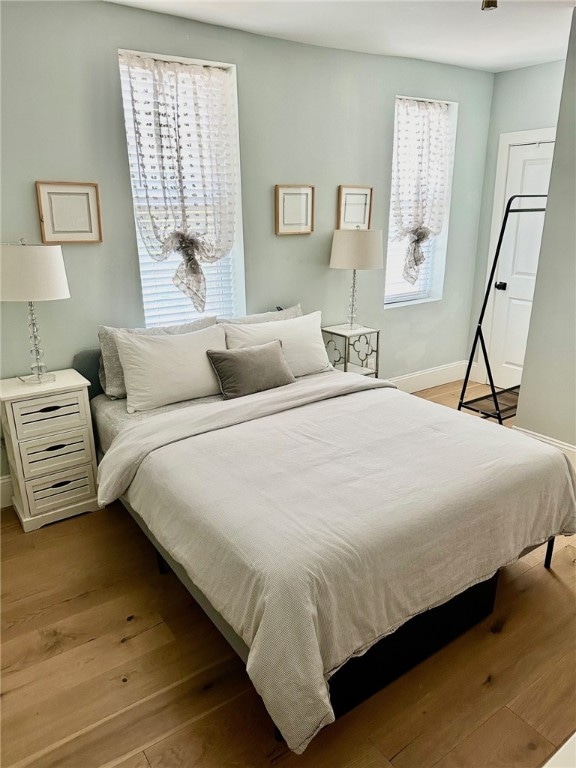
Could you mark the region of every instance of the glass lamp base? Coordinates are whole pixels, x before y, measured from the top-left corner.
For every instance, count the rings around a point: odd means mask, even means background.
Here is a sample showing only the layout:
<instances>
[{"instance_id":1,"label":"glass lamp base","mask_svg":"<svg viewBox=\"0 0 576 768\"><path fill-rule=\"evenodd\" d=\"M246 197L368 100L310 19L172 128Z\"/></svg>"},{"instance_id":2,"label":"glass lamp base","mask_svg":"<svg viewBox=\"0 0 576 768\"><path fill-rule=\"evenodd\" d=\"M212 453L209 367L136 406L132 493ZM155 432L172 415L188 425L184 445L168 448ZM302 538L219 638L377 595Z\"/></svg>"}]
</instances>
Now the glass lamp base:
<instances>
[{"instance_id":1,"label":"glass lamp base","mask_svg":"<svg viewBox=\"0 0 576 768\"><path fill-rule=\"evenodd\" d=\"M56 376L52 373L44 373L37 375L38 374L33 374L26 376L21 376L17 377L19 380L28 385L32 385L43 384L52 382L56 381Z\"/></svg>"}]
</instances>

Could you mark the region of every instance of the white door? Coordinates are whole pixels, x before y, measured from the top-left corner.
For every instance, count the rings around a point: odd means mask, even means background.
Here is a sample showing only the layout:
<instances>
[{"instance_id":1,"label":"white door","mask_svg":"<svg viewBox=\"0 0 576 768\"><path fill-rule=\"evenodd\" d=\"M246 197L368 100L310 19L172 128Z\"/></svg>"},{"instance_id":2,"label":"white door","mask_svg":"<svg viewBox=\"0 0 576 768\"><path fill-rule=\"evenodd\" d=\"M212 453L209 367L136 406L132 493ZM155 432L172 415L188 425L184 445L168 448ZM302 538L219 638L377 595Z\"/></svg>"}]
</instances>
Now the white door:
<instances>
[{"instance_id":1,"label":"white door","mask_svg":"<svg viewBox=\"0 0 576 768\"><path fill-rule=\"evenodd\" d=\"M499 387L511 387L520 384L527 341L544 219L544 212L510 214L502 246L495 282L498 287L492 286L494 301L489 353L490 363L495 384ZM508 167L506 181L505 200L516 194L544 195L548 192L554 145L553 141L538 143L509 146ZM514 201L512 208L545 208L546 198L529 198Z\"/></svg>"}]
</instances>

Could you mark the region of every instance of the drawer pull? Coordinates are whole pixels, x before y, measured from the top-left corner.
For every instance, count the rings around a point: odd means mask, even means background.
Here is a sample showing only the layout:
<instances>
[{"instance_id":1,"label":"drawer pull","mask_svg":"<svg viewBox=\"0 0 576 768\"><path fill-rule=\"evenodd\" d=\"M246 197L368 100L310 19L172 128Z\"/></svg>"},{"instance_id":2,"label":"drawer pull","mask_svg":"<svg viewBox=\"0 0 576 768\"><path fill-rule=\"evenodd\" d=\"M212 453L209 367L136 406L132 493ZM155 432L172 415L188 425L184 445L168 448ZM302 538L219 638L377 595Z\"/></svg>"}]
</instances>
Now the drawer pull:
<instances>
[{"instance_id":1,"label":"drawer pull","mask_svg":"<svg viewBox=\"0 0 576 768\"><path fill-rule=\"evenodd\" d=\"M50 406L46 406L40 409L39 410L40 413L52 412L53 411L59 410L62 406L57 405L54 405Z\"/></svg>"},{"instance_id":2,"label":"drawer pull","mask_svg":"<svg viewBox=\"0 0 576 768\"><path fill-rule=\"evenodd\" d=\"M73 481L70 480L64 480L53 484L51 487L54 488L59 488L68 485Z\"/></svg>"},{"instance_id":3,"label":"drawer pull","mask_svg":"<svg viewBox=\"0 0 576 768\"><path fill-rule=\"evenodd\" d=\"M58 445L53 445L45 448L46 451L54 451L64 449L66 446L66 444L56 444Z\"/></svg>"}]
</instances>

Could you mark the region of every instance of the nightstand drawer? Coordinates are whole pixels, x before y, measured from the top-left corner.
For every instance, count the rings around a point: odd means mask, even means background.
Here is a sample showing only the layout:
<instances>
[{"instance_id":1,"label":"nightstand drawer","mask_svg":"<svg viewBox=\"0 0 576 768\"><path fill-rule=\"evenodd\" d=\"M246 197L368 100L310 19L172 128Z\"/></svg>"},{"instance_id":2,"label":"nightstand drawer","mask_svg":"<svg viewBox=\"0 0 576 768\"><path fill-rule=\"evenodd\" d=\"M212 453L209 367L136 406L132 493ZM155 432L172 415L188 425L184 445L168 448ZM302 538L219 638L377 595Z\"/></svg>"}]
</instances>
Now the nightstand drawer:
<instances>
[{"instance_id":1,"label":"nightstand drawer","mask_svg":"<svg viewBox=\"0 0 576 768\"><path fill-rule=\"evenodd\" d=\"M21 456L23 473L25 478L33 478L74 466L90 462L92 457L89 432L86 427L52 436L25 442L18 444Z\"/></svg>"},{"instance_id":2,"label":"nightstand drawer","mask_svg":"<svg viewBox=\"0 0 576 768\"><path fill-rule=\"evenodd\" d=\"M95 489L94 474L92 465L88 464L77 469L54 473L50 477L31 480L25 483L31 517L39 515L54 509L58 509L87 500L95 496Z\"/></svg>"},{"instance_id":3,"label":"nightstand drawer","mask_svg":"<svg viewBox=\"0 0 576 768\"><path fill-rule=\"evenodd\" d=\"M86 424L86 412L84 402L84 394L82 390L71 391L71 392L13 402L12 407L18 439L30 438L38 435L47 434L82 426Z\"/></svg>"}]
</instances>

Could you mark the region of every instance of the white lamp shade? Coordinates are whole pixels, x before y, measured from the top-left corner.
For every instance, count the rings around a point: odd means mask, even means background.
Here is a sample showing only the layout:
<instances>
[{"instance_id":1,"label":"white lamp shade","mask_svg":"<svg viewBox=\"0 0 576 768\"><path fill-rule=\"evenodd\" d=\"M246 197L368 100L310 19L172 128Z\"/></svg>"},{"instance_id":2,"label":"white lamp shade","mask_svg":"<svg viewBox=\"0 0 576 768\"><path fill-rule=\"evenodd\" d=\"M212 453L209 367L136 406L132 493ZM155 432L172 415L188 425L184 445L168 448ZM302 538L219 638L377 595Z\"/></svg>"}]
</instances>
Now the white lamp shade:
<instances>
[{"instance_id":1,"label":"white lamp shade","mask_svg":"<svg viewBox=\"0 0 576 768\"><path fill-rule=\"evenodd\" d=\"M353 269L360 270L379 269L383 268L383 239L381 230L342 230L334 231L331 255L330 268L341 269Z\"/></svg>"},{"instance_id":2,"label":"white lamp shade","mask_svg":"<svg viewBox=\"0 0 576 768\"><path fill-rule=\"evenodd\" d=\"M61 246L31 245L0 245L0 301L40 301L70 298L69 289Z\"/></svg>"}]
</instances>

